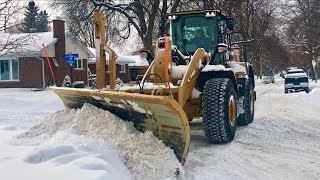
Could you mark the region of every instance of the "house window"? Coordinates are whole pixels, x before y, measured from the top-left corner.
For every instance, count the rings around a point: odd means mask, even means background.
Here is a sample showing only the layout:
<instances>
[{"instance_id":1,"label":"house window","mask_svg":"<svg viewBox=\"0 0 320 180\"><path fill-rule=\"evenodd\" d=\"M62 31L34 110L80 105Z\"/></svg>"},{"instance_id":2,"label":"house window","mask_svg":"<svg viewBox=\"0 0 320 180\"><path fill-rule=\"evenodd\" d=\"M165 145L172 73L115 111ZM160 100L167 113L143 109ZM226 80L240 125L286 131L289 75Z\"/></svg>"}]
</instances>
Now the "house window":
<instances>
[{"instance_id":1,"label":"house window","mask_svg":"<svg viewBox=\"0 0 320 180\"><path fill-rule=\"evenodd\" d=\"M125 69L125 65L120 65L120 73L125 73L126 72Z\"/></svg>"},{"instance_id":2,"label":"house window","mask_svg":"<svg viewBox=\"0 0 320 180\"><path fill-rule=\"evenodd\" d=\"M0 81L6 81L15 80L19 80L19 61L16 59L12 60L0 60Z\"/></svg>"},{"instance_id":3,"label":"house window","mask_svg":"<svg viewBox=\"0 0 320 180\"><path fill-rule=\"evenodd\" d=\"M83 60L81 59L76 59L75 69L83 69Z\"/></svg>"}]
</instances>

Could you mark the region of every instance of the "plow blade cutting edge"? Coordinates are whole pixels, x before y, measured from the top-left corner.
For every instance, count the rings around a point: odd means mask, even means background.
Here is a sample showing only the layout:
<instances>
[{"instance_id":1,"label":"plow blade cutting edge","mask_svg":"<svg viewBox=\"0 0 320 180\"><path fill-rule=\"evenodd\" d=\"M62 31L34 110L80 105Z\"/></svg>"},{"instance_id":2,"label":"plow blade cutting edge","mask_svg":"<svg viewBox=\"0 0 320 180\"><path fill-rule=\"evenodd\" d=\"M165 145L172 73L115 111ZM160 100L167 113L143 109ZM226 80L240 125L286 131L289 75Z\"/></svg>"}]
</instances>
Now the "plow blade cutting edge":
<instances>
[{"instance_id":1,"label":"plow blade cutting edge","mask_svg":"<svg viewBox=\"0 0 320 180\"><path fill-rule=\"evenodd\" d=\"M103 91L84 89L80 89L56 87L50 87L50 89L60 97L66 107L71 108L81 108L85 103L89 103L99 108L109 111L125 121L132 121L137 129L143 132L149 130L169 147L173 149L179 161L184 164L188 151L190 136L189 123L185 113L180 105L175 100L165 96L154 96L132 93L108 91Z\"/></svg>"}]
</instances>

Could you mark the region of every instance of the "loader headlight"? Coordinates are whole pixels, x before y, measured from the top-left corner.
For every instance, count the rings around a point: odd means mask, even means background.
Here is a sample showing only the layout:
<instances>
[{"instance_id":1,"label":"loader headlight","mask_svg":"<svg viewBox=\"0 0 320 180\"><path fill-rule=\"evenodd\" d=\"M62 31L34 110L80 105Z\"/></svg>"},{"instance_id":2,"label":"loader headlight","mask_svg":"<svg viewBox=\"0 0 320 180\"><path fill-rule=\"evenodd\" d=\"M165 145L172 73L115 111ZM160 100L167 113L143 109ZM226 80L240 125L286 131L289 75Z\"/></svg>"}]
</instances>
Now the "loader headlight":
<instances>
[{"instance_id":1,"label":"loader headlight","mask_svg":"<svg viewBox=\"0 0 320 180\"><path fill-rule=\"evenodd\" d=\"M216 16L215 12L206 12L205 17L215 17Z\"/></svg>"},{"instance_id":2,"label":"loader headlight","mask_svg":"<svg viewBox=\"0 0 320 180\"><path fill-rule=\"evenodd\" d=\"M225 47L218 47L218 52L220 53L224 52L227 52L227 48Z\"/></svg>"},{"instance_id":3,"label":"loader headlight","mask_svg":"<svg viewBox=\"0 0 320 180\"><path fill-rule=\"evenodd\" d=\"M175 15L171 15L167 17L170 19L168 20L172 20L176 19L177 16Z\"/></svg>"},{"instance_id":4,"label":"loader headlight","mask_svg":"<svg viewBox=\"0 0 320 180\"><path fill-rule=\"evenodd\" d=\"M218 51L219 53L226 52L227 52L228 48L228 45L224 43L219 43L218 46Z\"/></svg>"}]
</instances>

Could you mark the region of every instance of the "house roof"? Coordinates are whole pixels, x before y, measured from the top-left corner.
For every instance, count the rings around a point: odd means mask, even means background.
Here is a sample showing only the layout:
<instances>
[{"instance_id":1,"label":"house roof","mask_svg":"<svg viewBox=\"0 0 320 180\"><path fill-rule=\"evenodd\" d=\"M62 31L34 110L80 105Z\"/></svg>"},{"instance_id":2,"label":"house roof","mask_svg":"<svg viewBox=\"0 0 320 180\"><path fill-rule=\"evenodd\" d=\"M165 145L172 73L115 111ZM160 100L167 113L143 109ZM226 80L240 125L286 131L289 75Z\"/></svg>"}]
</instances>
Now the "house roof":
<instances>
[{"instance_id":1,"label":"house roof","mask_svg":"<svg viewBox=\"0 0 320 180\"><path fill-rule=\"evenodd\" d=\"M42 43L46 47L56 43L58 39L53 37L53 32L42 32L40 33L28 33L10 34L6 33L4 34L0 34L0 51L0 57L2 56L7 57L14 56L23 57L30 56L28 57L35 56L43 56L43 47ZM72 33L69 31L65 31L65 37L69 37L72 36L77 43L85 50L89 57L94 57L94 54L87 49L85 45L80 41L76 38L74 38Z\"/></svg>"},{"instance_id":2,"label":"house roof","mask_svg":"<svg viewBox=\"0 0 320 180\"><path fill-rule=\"evenodd\" d=\"M118 54L118 58L116 60L116 64L126 64L135 63L136 61L129 56L119 55ZM96 62L96 50L95 48L87 47L92 54L94 54L94 58L89 59L88 63L91 64L95 64ZM106 53L106 62L108 65L109 61L109 57L107 51Z\"/></svg>"},{"instance_id":3,"label":"house roof","mask_svg":"<svg viewBox=\"0 0 320 180\"><path fill-rule=\"evenodd\" d=\"M129 67L148 67L149 65L148 61L146 61L148 60L144 58L139 55L133 55L129 56L125 56L135 61L135 63L131 63L130 62Z\"/></svg>"},{"instance_id":4,"label":"house roof","mask_svg":"<svg viewBox=\"0 0 320 180\"><path fill-rule=\"evenodd\" d=\"M0 56L34 56L41 55L42 53L43 48L42 43L46 47L57 42L57 38L53 38L53 32L44 32L40 33L30 33L10 34L6 33L4 34L0 34L0 49L4 49L0 52Z\"/></svg>"}]
</instances>

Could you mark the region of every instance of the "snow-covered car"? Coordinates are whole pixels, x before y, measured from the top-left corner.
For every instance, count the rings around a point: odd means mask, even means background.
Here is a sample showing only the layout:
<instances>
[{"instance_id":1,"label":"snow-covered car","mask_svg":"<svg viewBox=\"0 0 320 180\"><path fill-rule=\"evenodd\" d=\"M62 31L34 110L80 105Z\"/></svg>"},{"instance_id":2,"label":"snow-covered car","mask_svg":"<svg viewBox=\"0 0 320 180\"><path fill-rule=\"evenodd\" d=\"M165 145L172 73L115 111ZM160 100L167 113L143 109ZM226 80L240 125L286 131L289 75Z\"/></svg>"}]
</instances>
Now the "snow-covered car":
<instances>
[{"instance_id":1,"label":"snow-covered car","mask_svg":"<svg viewBox=\"0 0 320 180\"><path fill-rule=\"evenodd\" d=\"M262 79L263 83L267 84L271 83L275 83L275 81L274 76L263 76Z\"/></svg>"},{"instance_id":2,"label":"snow-covered car","mask_svg":"<svg viewBox=\"0 0 320 180\"><path fill-rule=\"evenodd\" d=\"M285 82L284 86L285 90L285 93L287 93L290 91L288 90L293 90L298 91L303 90L307 93L309 93L309 86L308 77L306 73L301 69L293 69L288 71L285 77Z\"/></svg>"}]
</instances>

